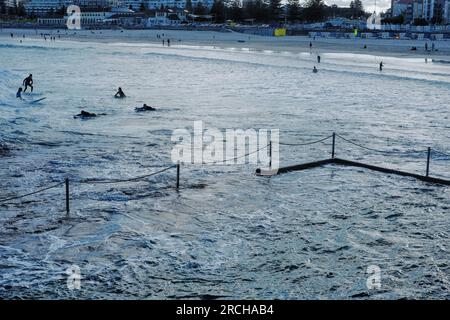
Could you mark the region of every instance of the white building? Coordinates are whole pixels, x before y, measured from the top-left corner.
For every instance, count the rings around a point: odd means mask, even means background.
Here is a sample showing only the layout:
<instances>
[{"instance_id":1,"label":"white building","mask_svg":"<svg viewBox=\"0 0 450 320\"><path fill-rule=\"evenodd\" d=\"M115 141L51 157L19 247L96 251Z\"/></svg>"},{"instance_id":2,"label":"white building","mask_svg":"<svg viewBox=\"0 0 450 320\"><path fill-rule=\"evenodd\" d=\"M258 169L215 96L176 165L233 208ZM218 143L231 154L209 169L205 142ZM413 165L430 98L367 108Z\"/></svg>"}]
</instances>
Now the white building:
<instances>
[{"instance_id":1,"label":"white building","mask_svg":"<svg viewBox=\"0 0 450 320\"><path fill-rule=\"evenodd\" d=\"M184 9L186 6L186 0L147 0L149 9L159 9L163 6L165 8L175 8ZM205 7L209 9L213 6L214 0L191 0L191 1L193 8L194 8L200 3Z\"/></svg>"},{"instance_id":2,"label":"white building","mask_svg":"<svg viewBox=\"0 0 450 320\"><path fill-rule=\"evenodd\" d=\"M5 3L6 7L13 8L17 6L21 3L25 3L27 1L25 0L6 0Z\"/></svg>"},{"instance_id":3,"label":"white building","mask_svg":"<svg viewBox=\"0 0 450 320\"><path fill-rule=\"evenodd\" d=\"M410 8L412 8L413 4L413 0L399 0L394 2L392 10L392 16L397 17L395 16L405 15Z\"/></svg>"},{"instance_id":4,"label":"white building","mask_svg":"<svg viewBox=\"0 0 450 320\"><path fill-rule=\"evenodd\" d=\"M103 24L105 20L106 20L112 16L112 13L107 11L82 11L80 15L81 22L81 26L90 26ZM68 16L66 15L63 17L44 17L38 18L38 23L42 25L55 26L65 26L67 22Z\"/></svg>"},{"instance_id":5,"label":"white building","mask_svg":"<svg viewBox=\"0 0 450 320\"><path fill-rule=\"evenodd\" d=\"M443 16L443 22L446 23L450 23L450 0L446 0L444 3Z\"/></svg>"},{"instance_id":6,"label":"white building","mask_svg":"<svg viewBox=\"0 0 450 320\"><path fill-rule=\"evenodd\" d=\"M187 22L187 14L184 10L180 9L174 9L176 10L169 9L165 9L167 10L159 11L155 12L155 16L148 19L147 24L149 27L157 25L162 26L176 26L181 24Z\"/></svg>"},{"instance_id":7,"label":"white building","mask_svg":"<svg viewBox=\"0 0 450 320\"><path fill-rule=\"evenodd\" d=\"M33 14L37 16L43 16L53 11L54 12L59 10L63 8L64 7L66 8L74 2L70 0L31 0L24 5L26 10L27 14Z\"/></svg>"}]
</instances>

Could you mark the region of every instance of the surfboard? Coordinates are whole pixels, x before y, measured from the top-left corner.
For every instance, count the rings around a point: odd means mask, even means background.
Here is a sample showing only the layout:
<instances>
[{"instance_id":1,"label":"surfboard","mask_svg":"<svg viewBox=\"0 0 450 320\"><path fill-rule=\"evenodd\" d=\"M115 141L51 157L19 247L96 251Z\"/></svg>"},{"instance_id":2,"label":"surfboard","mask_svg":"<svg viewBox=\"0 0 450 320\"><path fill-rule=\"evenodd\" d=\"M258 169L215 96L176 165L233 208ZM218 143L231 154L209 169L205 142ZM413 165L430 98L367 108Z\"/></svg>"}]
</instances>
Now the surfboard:
<instances>
[{"instance_id":1,"label":"surfboard","mask_svg":"<svg viewBox=\"0 0 450 320\"><path fill-rule=\"evenodd\" d=\"M44 97L39 99L31 101L29 102L31 103L36 103L46 99L46 97Z\"/></svg>"}]
</instances>

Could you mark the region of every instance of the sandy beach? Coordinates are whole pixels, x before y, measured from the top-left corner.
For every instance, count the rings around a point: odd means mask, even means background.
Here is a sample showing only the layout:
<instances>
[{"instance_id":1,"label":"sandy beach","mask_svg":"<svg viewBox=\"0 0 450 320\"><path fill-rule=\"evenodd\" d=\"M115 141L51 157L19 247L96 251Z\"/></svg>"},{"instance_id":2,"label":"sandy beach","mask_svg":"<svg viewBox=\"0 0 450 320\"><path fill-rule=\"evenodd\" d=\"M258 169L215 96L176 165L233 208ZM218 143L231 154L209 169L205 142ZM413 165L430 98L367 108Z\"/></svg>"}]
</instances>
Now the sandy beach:
<instances>
[{"instance_id":1,"label":"sandy beach","mask_svg":"<svg viewBox=\"0 0 450 320\"><path fill-rule=\"evenodd\" d=\"M169 30L80 30L74 31L41 29L1 29L0 38L10 38L10 33L14 34L18 41L31 38L41 39L41 33L50 36L57 36L57 41L76 41L110 43L139 43L162 44L162 39L171 39L171 46L185 45L190 46L207 46L221 48L231 48L255 50L269 50L283 52L307 52L311 50L315 53L337 53L341 52L365 54L381 56L413 58L424 58L450 61L450 41L434 41L437 52L428 52L423 49L427 41L430 48L432 42L428 40L367 39L347 39L319 38L313 39L306 36L271 37L244 34L235 32L193 31ZM411 51L411 47L416 47L417 51ZM312 49L308 46L312 41Z\"/></svg>"}]
</instances>

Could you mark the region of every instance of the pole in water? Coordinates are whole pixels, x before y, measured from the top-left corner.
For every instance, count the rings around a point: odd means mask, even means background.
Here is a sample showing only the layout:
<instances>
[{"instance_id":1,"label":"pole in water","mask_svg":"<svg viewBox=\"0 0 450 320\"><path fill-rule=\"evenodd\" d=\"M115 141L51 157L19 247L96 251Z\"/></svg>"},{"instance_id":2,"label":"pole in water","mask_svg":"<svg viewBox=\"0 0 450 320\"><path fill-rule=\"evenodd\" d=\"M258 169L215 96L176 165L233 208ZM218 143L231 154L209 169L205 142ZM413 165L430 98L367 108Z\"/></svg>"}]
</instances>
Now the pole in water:
<instances>
[{"instance_id":1,"label":"pole in water","mask_svg":"<svg viewBox=\"0 0 450 320\"><path fill-rule=\"evenodd\" d=\"M335 132L333 132L332 139L332 159L336 158L335 157L335 136L336 136Z\"/></svg>"},{"instance_id":2,"label":"pole in water","mask_svg":"<svg viewBox=\"0 0 450 320\"><path fill-rule=\"evenodd\" d=\"M180 162L178 162L177 165L177 173L176 184L176 188L179 189L180 173Z\"/></svg>"},{"instance_id":3,"label":"pole in water","mask_svg":"<svg viewBox=\"0 0 450 320\"><path fill-rule=\"evenodd\" d=\"M429 174L430 165L431 155L431 149L432 148L428 147L427 160L426 175L428 178Z\"/></svg>"},{"instance_id":4,"label":"pole in water","mask_svg":"<svg viewBox=\"0 0 450 320\"><path fill-rule=\"evenodd\" d=\"M269 146L269 167L271 170L272 166L272 142L270 139Z\"/></svg>"},{"instance_id":5,"label":"pole in water","mask_svg":"<svg viewBox=\"0 0 450 320\"><path fill-rule=\"evenodd\" d=\"M69 179L67 178L65 179L66 199L66 214L69 215L70 211L69 193Z\"/></svg>"}]
</instances>

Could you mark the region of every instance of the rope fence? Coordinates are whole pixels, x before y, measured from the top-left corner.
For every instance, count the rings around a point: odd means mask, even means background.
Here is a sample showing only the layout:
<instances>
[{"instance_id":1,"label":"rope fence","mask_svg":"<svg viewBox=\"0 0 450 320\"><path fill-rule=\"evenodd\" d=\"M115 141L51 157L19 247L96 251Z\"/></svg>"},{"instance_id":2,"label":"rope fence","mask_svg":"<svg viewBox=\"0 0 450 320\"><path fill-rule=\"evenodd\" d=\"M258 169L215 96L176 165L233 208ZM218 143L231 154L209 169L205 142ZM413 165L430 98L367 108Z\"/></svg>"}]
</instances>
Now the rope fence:
<instances>
[{"instance_id":1,"label":"rope fence","mask_svg":"<svg viewBox=\"0 0 450 320\"><path fill-rule=\"evenodd\" d=\"M335 159L336 139L337 137L348 143L360 148L374 152L386 154L401 154L405 155L416 154L426 154L427 158L426 167L426 177L429 177L430 171L430 165L433 153L439 154L446 157L450 158L450 154L439 150L433 149L430 147L426 148L428 149L418 150L399 151L395 150L382 150L369 147L366 146L344 137L341 135L334 133L332 135L312 142L295 144L296 143L279 143L280 145L295 146L301 146L310 145L322 142L332 138L332 144L331 159Z\"/></svg>"},{"instance_id":2,"label":"rope fence","mask_svg":"<svg viewBox=\"0 0 450 320\"><path fill-rule=\"evenodd\" d=\"M433 149L429 147L425 150L399 151L394 151L381 150L365 146L359 143L357 143L338 134L334 133L332 135L313 141L302 143L290 143L278 142L279 145L294 146L307 146L323 142L329 139L332 139L332 148L331 155L332 159L335 159L335 155L336 137L360 148L375 152L387 154L427 153L426 173L426 177L428 177L430 172L430 164L433 152L434 153L450 158L450 154L442 151ZM128 182L136 182L162 173L174 168L176 168L176 189L179 189L180 183L180 171L181 165L179 161L176 165L172 165L148 174L126 179L119 179L103 180L89 179L74 181L72 183L97 185L98 184L114 184ZM51 185L26 194L0 199L0 203L7 203L11 201L42 193L48 190L56 188L65 185L66 205L66 213L70 214L70 182L67 177L63 182ZM269 167L272 168L272 151L273 143L271 140L270 143L256 150L243 155L219 161L209 162L202 162L202 164L207 164L211 165L233 161L249 156L267 148L269 148Z\"/></svg>"}]
</instances>

